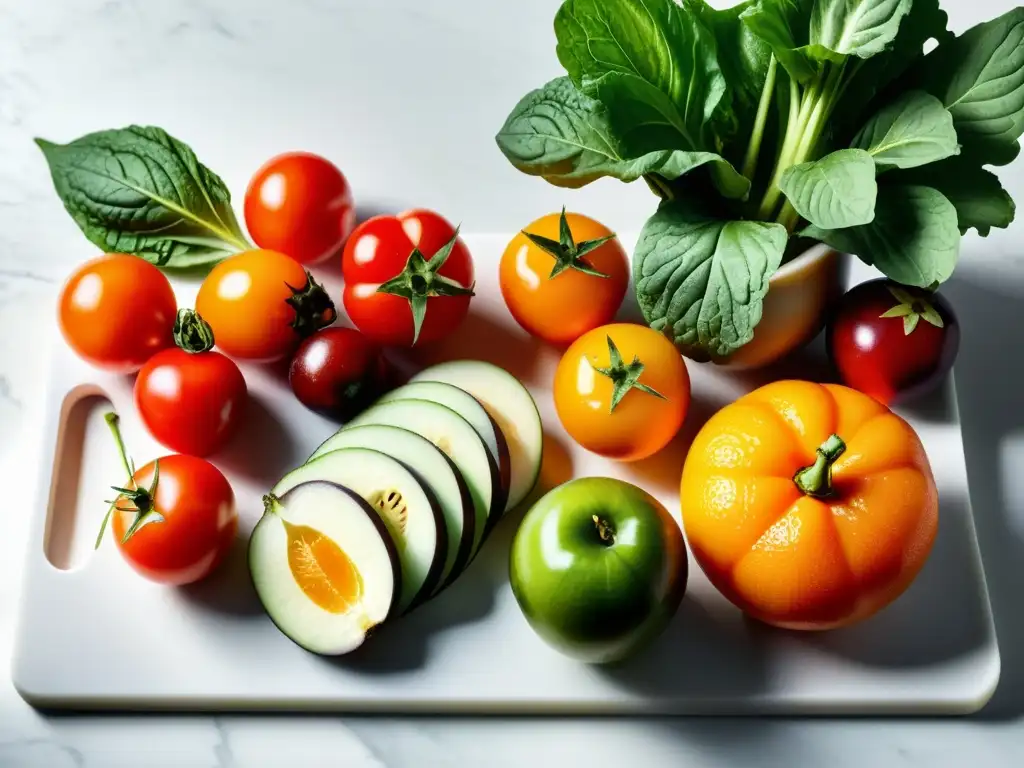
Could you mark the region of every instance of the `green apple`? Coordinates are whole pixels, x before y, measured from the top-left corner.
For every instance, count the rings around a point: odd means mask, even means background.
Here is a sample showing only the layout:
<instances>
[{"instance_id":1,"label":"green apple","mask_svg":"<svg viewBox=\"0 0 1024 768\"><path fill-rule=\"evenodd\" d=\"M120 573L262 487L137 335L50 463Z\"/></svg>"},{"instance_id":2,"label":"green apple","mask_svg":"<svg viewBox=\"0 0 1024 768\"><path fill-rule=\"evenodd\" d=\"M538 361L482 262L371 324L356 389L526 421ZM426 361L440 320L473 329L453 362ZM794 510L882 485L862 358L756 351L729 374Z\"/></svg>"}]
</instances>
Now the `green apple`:
<instances>
[{"instance_id":1,"label":"green apple","mask_svg":"<svg viewBox=\"0 0 1024 768\"><path fill-rule=\"evenodd\" d=\"M513 540L510 557L510 580L513 593L528 623L544 641L569 656L590 663L616 662L630 655L664 630L679 606L687 585L688 560L681 528L659 501L637 486L620 480L594 477L572 480L551 490L528 511Z\"/></svg>"}]
</instances>

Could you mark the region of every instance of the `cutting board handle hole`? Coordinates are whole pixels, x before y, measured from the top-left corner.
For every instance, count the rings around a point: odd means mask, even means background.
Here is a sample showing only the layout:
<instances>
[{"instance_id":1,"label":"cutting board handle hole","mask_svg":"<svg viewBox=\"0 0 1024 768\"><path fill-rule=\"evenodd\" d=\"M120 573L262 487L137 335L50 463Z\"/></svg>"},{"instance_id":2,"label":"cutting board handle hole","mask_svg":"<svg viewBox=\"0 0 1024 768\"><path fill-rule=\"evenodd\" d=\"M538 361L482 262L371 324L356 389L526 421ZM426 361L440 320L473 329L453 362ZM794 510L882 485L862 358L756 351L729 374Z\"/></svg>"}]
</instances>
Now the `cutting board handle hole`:
<instances>
[{"instance_id":1,"label":"cutting board handle hole","mask_svg":"<svg viewBox=\"0 0 1024 768\"><path fill-rule=\"evenodd\" d=\"M94 385L82 385L69 391L62 404L43 542L44 553L51 566L64 571L76 570L87 562L94 549L95 539L106 508L102 500L112 498L110 486L124 479L112 438L103 416L112 409L111 400L102 389Z\"/></svg>"}]
</instances>

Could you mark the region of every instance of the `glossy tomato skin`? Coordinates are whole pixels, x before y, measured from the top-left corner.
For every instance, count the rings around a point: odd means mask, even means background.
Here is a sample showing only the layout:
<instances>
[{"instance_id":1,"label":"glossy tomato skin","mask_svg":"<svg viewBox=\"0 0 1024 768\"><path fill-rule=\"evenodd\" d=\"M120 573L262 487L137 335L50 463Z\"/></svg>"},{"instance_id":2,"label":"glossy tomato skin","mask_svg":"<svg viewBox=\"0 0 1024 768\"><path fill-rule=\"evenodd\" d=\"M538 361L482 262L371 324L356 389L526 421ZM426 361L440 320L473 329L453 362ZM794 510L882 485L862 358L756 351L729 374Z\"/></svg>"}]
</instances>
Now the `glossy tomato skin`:
<instances>
[{"instance_id":1,"label":"glossy tomato skin","mask_svg":"<svg viewBox=\"0 0 1024 768\"><path fill-rule=\"evenodd\" d=\"M247 400L247 386L238 366L227 357L213 350L192 354L177 347L159 352L142 367L136 380L134 391L136 406L147 429L162 445L176 452L202 457L216 452L234 435L243 416Z\"/></svg>"},{"instance_id":2,"label":"glossy tomato skin","mask_svg":"<svg viewBox=\"0 0 1024 768\"><path fill-rule=\"evenodd\" d=\"M161 350L173 345L172 331L176 314L176 301L173 289L165 275L155 266L139 257L125 254L109 254L91 260L79 267L63 286L59 301L59 324L65 341L77 355L95 367L115 373L128 374L138 371L147 360Z\"/></svg>"},{"instance_id":3,"label":"glossy tomato skin","mask_svg":"<svg viewBox=\"0 0 1024 768\"><path fill-rule=\"evenodd\" d=\"M273 250L256 249L234 255L219 263L203 281L196 299L196 310L212 327L217 347L232 358L272 363L291 354L303 338L293 325L298 313L289 300L306 285L309 278L305 268L289 256ZM333 308L330 317L324 319L325 323L334 319Z\"/></svg>"},{"instance_id":4,"label":"glossy tomato skin","mask_svg":"<svg viewBox=\"0 0 1024 768\"><path fill-rule=\"evenodd\" d=\"M339 254L355 223L355 213L351 189L343 173L327 159L309 152L289 152L274 157L261 167L250 181L244 200L244 214L247 228L253 240L259 247L284 253L305 265L317 264Z\"/></svg>"},{"instance_id":5,"label":"glossy tomato skin","mask_svg":"<svg viewBox=\"0 0 1024 768\"><path fill-rule=\"evenodd\" d=\"M952 367L959 349L961 333L959 323L952 306L941 294L898 285L886 279L877 279L858 284L843 297L826 330L826 344L829 356L843 383L869 395L884 405L894 405L914 399L935 389L944 379ZM942 319L942 327L937 327L922 317L908 335L903 316L885 317L881 316L901 303L891 291L894 287L916 299L928 302Z\"/></svg>"},{"instance_id":6,"label":"glossy tomato skin","mask_svg":"<svg viewBox=\"0 0 1024 768\"><path fill-rule=\"evenodd\" d=\"M389 366L379 347L356 329L338 326L324 329L304 340L292 359L289 372L289 381L295 395L307 408L338 421L347 421L364 409L374 400L384 393L390 377Z\"/></svg>"},{"instance_id":7,"label":"glossy tomato skin","mask_svg":"<svg viewBox=\"0 0 1024 768\"><path fill-rule=\"evenodd\" d=\"M445 218L430 210L414 209L391 216L378 216L367 220L358 226L346 243L342 260L344 284L343 302L349 317L359 330L381 345L407 347L413 345L414 325L409 301L403 297L376 291L377 287L402 272L414 248L418 248L428 260L455 235L455 229ZM472 296L467 295L430 297L417 345L435 341L451 333L466 317ZM449 258L437 273L465 287L473 286L475 272L471 254L461 238L456 241Z\"/></svg>"},{"instance_id":8,"label":"glossy tomato skin","mask_svg":"<svg viewBox=\"0 0 1024 768\"><path fill-rule=\"evenodd\" d=\"M617 238L607 242L585 255L585 262L608 277L593 276L571 268L563 271L553 278L549 277L556 262L555 257L531 241L521 231L510 241L501 259L499 271L501 291L507 307L517 323L532 335L555 345L566 346L583 334L613 320L623 300L629 281L628 256ZM568 213L566 217L576 244L612 235L611 231L601 223L580 214ZM560 214L554 212L531 223L524 231L557 241L559 237Z\"/></svg>"},{"instance_id":9,"label":"glossy tomato skin","mask_svg":"<svg viewBox=\"0 0 1024 768\"><path fill-rule=\"evenodd\" d=\"M680 430L689 409L691 390L689 374L682 357L674 345L663 335L645 326L625 322L600 327L583 335L566 350L556 370L554 385L554 402L558 416L567 433L584 448L594 453L620 461L635 461L650 457L666 446ZM615 408L611 409L614 387L610 378L597 372L596 368L608 368L610 364L609 336L627 365L636 355L645 367L637 382L655 390L661 397L634 388L628 391Z\"/></svg>"},{"instance_id":10,"label":"glossy tomato skin","mask_svg":"<svg viewBox=\"0 0 1024 768\"><path fill-rule=\"evenodd\" d=\"M118 548L133 569L154 582L169 585L183 585L201 580L214 571L223 560L236 535L238 521L235 497L230 484L218 469L204 459L179 454L159 458L159 478L153 506L165 519L142 526L125 542L121 542L134 517L132 512L114 512L110 522ZM154 461L136 471L135 478L136 487L152 487Z\"/></svg>"}]
</instances>

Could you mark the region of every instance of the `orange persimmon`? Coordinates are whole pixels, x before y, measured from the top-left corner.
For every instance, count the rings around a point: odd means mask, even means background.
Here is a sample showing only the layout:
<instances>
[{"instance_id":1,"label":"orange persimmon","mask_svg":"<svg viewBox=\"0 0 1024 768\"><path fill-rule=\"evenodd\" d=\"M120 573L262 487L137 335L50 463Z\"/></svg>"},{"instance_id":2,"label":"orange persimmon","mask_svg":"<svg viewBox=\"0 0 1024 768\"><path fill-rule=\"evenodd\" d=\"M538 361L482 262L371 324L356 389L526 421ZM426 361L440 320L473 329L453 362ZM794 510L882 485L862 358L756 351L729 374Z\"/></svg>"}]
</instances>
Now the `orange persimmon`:
<instances>
[{"instance_id":1,"label":"orange persimmon","mask_svg":"<svg viewBox=\"0 0 1024 768\"><path fill-rule=\"evenodd\" d=\"M938 496L930 464L918 435L906 421L866 395L847 387L798 381L781 381L763 386L722 409L709 420L695 438L684 465L681 484L682 518L692 554L713 585L729 600L753 618L775 626L801 630L830 629L855 623L876 613L900 596L920 572L933 546L938 524Z\"/></svg>"}]
</instances>

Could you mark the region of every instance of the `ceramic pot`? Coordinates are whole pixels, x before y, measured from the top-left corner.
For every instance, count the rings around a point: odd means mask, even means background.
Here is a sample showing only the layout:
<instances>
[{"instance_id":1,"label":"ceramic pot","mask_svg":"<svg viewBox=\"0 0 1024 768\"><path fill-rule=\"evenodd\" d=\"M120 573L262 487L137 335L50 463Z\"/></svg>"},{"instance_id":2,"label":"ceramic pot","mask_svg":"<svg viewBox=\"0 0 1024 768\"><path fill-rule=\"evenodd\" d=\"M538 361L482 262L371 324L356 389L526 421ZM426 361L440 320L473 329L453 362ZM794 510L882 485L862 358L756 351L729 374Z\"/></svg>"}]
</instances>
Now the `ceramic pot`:
<instances>
[{"instance_id":1,"label":"ceramic pot","mask_svg":"<svg viewBox=\"0 0 1024 768\"><path fill-rule=\"evenodd\" d=\"M823 244L816 244L783 265L770 279L768 293L764 300L762 318L755 330L753 339L722 363L725 368L742 370L762 367L774 362L812 340L824 326L829 308L835 305L846 289L849 263L847 255L836 251Z\"/></svg>"}]
</instances>

